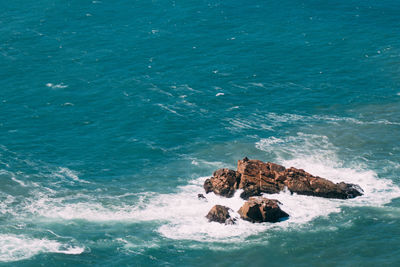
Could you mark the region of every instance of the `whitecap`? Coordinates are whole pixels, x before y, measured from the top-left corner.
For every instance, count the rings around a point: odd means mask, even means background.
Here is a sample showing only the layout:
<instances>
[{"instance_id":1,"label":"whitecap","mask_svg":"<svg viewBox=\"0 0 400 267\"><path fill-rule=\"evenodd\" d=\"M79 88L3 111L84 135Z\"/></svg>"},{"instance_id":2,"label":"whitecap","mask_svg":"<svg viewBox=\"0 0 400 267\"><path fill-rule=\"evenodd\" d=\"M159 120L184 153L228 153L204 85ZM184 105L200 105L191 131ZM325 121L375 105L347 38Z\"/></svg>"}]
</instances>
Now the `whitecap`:
<instances>
[{"instance_id":1,"label":"whitecap","mask_svg":"<svg viewBox=\"0 0 400 267\"><path fill-rule=\"evenodd\" d=\"M74 104L69 102L65 102L67 103L62 104L62 106L74 106Z\"/></svg>"},{"instance_id":2,"label":"whitecap","mask_svg":"<svg viewBox=\"0 0 400 267\"><path fill-rule=\"evenodd\" d=\"M83 180L78 177L78 173L67 168L63 167L59 167L58 169L58 173L63 175L68 178L70 178L75 181L83 183L90 183L90 182Z\"/></svg>"},{"instance_id":3,"label":"whitecap","mask_svg":"<svg viewBox=\"0 0 400 267\"><path fill-rule=\"evenodd\" d=\"M325 217L331 214L340 212L342 206L375 206L379 207L387 203L392 199L400 196L400 189L388 180L378 179L373 171L363 171L345 168L332 167L316 162L307 162L307 159L296 159L282 163L288 167L292 166L301 167L314 174L323 176L336 182L343 181L359 184L365 191L363 196L348 200L330 199L292 194L285 192L265 196L273 199L277 199L283 203L281 208L290 215L288 220L276 224L268 223L254 224L240 219L237 211L245 201L239 197L240 190L231 198L224 198L211 193L206 195L207 201L197 199L197 193L204 193L202 186L207 177L203 177L190 181L188 185L179 187L177 193L164 194L150 193L143 193L135 203L124 202L120 204L106 206L98 202L91 201L76 203L65 203L61 200L47 199L42 199L33 206L32 212L37 215L62 221L80 219L96 222L123 222L128 223L149 221L158 222L157 231L163 236L171 239L188 240L193 240L201 242L219 242L223 243L244 242L251 236L256 236L262 232L264 237L268 230L296 229L302 227L319 217ZM225 225L208 221L205 216L215 204L224 205L231 208L231 216L237 219L236 225ZM265 242L264 238L260 242Z\"/></svg>"},{"instance_id":4,"label":"whitecap","mask_svg":"<svg viewBox=\"0 0 400 267\"><path fill-rule=\"evenodd\" d=\"M362 207L366 206L381 208L395 198L400 197L400 188L388 179L379 178L376 172L367 167L354 164L346 164L338 157L337 148L330 142L328 137L321 135L298 133L298 135L278 138L274 137L263 139L256 143L256 148L269 153L274 161L287 167L294 167L301 168L312 174L327 178L335 182L343 182L359 184L364 191L364 195L353 199L341 200L299 195L282 192L278 194L265 194L268 198L277 199L283 203L281 208L290 215L288 220L274 224L268 223L254 224L240 219L237 211L245 201L239 197L240 190L231 198L224 198L211 193L206 195L207 201L197 199L197 194L204 193L203 184L207 177L202 177L189 181L186 185L178 187L176 191L168 194L162 194L151 192L137 194L134 201L129 198L117 197L118 201L106 204L102 204L96 196L83 201L72 203L64 198L54 198L41 196L27 208L31 213L45 218L63 221L79 219L95 222L122 222L126 223L143 222L154 222L156 231L162 236L170 239L187 240L194 240L207 243L212 242L230 243L237 242L245 244L250 238L256 242L265 242L266 234L276 231L302 229L318 218L326 218L334 213L340 213L343 207ZM232 208L231 215L238 220L235 225L225 225L207 221L205 216L212 207L217 204ZM232 167L222 162L209 162L195 158L191 158L192 164L207 164L216 168ZM322 229L334 229L338 226L334 225Z\"/></svg>"},{"instance_id":5,"label":"whitecap","mask_svg":"<svg viewBox=\"0 0 400 267\"><path fill-rule=\"evenodd\" d=\"M265 85L263 83L259 83L251 82L253 83L248 83L251 85L257 87L265 88Z\"/></svg>"},{"instance_id":6,"label":"whitecap","mask_svg":"<svg viewBox=\"0 0 400 267\"><path fill-rule=\"evenodd\" d=\"M15 177L13 176L11 179L15 182L22 186L23 187L27 187L27 186L23 181L19 180Z\"/></svg>"},{"instance_id":7,"label":"whitecap","mask_svg":"<svg viewBox=\"0 0 400 267\"><path fill-rule=\"evenodd\" d=\"M182 117L184 115L179 114L178 112L167 106L163 104L157 104L157 106L161 107L161 108L170 112L174 114Z\"/></svg>"},{"instance_id":8,"label":"whitecap","mask_svg":"<svg viewBox=\"0 0 400 267\"><path fill-rule=\"evenodd\" d=\"M54 89L63 89L68 87L69 86L63 83L56 84L50 83L46 83L46 87L48 87Z\"/></svg>"},{"instance_id":9,"label":"whitecap","mask_svg":"<svg viewBox=\"0 0 400 267\"><path fill-rule=\"evenodd\" d=\"M395 198L400 197L400 188L389 179L379 178L376 172L356 162L345 162L337 156L337 148L330 143L328 137L321 135L299 133L295 136L291 136L284 138L277 138L273 137L262 139L256 143L256 148L273 154L277 162L287 167L294 167L303 169L314 175L323 177L337 183L342 181L348 183L352 183L360 185L364 192L363 196L347 200L341 200L327 199L334 209L344 205L353 206L376 206L380 207L388 203ZM316 202L326 201L326 199L316 198ZM286 199L281 202L287 203Z\"/></svg>"},{"instance_id":10,"label":"whitecap","mask_svg":"<svg viewBox=\"0 0 400 267\"><path fill-rule=\"evenodd\" d=\"M17 261L30 258L40 253L51 253L74 254L80 254L84 252L84 248L66 243L61 243L57 241L43 238L43 239L27 237L22 235L0 234L0 262L10 262Z\"/></svg>"}]
</instances>

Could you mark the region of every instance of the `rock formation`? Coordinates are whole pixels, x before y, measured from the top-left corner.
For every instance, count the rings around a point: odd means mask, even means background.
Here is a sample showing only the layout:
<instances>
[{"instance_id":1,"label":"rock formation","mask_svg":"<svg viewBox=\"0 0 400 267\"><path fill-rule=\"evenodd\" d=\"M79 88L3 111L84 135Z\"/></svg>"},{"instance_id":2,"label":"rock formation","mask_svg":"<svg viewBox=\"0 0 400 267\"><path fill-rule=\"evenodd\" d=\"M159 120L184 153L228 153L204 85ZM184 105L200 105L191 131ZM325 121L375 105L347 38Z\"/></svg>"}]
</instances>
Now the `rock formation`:
<instances>
[{"instance_id":1,"label":"rock formation","mask_svg":"<svg viewBox=\"0 0 400 267\"><path fill-rule=\"evenodd\" d=\"M210 222L212 221L220 223L230 224L234 224L234 219L232 219L229 213L229 208L221 205L215 205L209 212L206 216L206 217Z\"/></svg>"},{"instance_id":2,"label":"rock formation","mask_svg":"<svg viewBox=\"0 0 400 267\"><path fill-rule=\"evenodd\" d=\"M240 196L244 199L248 199L238 212L242 219L254 222L277 222L284 218L289 216L286 212L282 211L279 206L279 201L255 196L259 196L263 193L279 193L287 188L292 193L296 193L300 195L305 195L329 198L348 199L363 195L363 191L358 185L343 182L335 183L324 178L314 176L303 170L292 167L287 169L283 166L273 163L256 160L249 160L247 157L238 161L237 171L231 170L226 168L215 171L212 177L206 180L203 187L207 193L211 192L228 198L233 196L237 189L243 190ZM216 205L210 211L206 217L211 221L228 224L232 224L236 221L230 217L228 207ZM204 195L199 194L198 199L205 199Z\"/></svg>"},{"instance_id":3,"label":"rock formation","mask_svg":"<svg viewBox=\"0 0 400 267\"><path fill-rule=\"evenodd\" d=\"M238 167L237 171L226 169L220 169L214 172L213 177L205 181L204 186L206 193L213 192L216 194L227 197L232 197L237 189L244 189L240 197L247 199L252 196L257 196L263 193L278 193L286 188L292 193L296 193L302 195L306 195L330 198L346 199L356 197L362 195L362 190L358 185L341 182L336 184L324 178L312 175L301 169L291 168L287 169L280 165L268 162L267 163L257 160L249 160L247 157L238 161Z\"/></svg>"},{"instance_id":4,"label":"rock formation","mask_svg":"<svg viewBox=\"0 0 400 267\"><path fill-rule=\"evenodd\" d=\"M213 192L216 194L226 197L232 197L239 184L240 180L240 175L235 171L224 168L225 169L220 169L214 172L212 179L207 179L204 184L204 188L206 193Z\"/></svg>"},{"instance_id":5,"label":"rock formation","mask_svg":"<svg viewBox=\"0 0 400 267\"><path fill-rule=\"evenodd\" d=\"M336 184L324 178L312 175L301 169L297 169L292 167L288 169L280 165L272 163L267 163L257 160L250 160L246 158L238 161L238 173L241 174L241 180L238 188L243 188L244 192L242 194L244 198L261 193L278 193L287 187L290 192L302 195L306 195L330 198L346 199L356 197L362 195L362 189L357 185L351 184L347 184L343 182Z\"/></svg>"},{"instance_id":6,"label":"rock formation","mask_svg":"<svg viewBox=\"0 0 400 267\"><path fill-rule=\"evenodd\" d=\"M277 222L290 216L287 213L281 210L279 206L280 202L276 200L260 197L252 197L247 201L245 202L243 206L239 209L238 213L240 214L241 218L248 221L260 223L263 222Z\"/></svg>"}]
</instances>

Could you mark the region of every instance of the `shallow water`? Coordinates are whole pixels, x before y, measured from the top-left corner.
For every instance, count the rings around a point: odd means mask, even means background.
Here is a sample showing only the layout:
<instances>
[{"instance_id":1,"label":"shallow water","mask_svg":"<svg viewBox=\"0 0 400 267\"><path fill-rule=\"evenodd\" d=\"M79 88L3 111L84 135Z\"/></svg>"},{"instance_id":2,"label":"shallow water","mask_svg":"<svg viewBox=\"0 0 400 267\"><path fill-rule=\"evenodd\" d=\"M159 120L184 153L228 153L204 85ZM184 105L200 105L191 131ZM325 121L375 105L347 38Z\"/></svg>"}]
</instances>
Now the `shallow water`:
<instances>
[{"instance_id":1,"label":"shallow water","mask_svg":"<svg viewBox=\"0 0 400 267\"><path fill-rule=\"evenodd\" d=\"M208 265L233 266L254 265L339 266L394 266L400 264L399 248L400 188L400 81L399 77L400 41L398 37L400 4L394 1L281 1L277 2L167 1L65 1L0 1L0 198L0 265L11 266L204 266ZM274 224L252 224L239 219L237 224L227 226L208 222L204 216L213 205L222 204L233 208L233 217L243 202L237 194L229 200L208 193L207 202L198 200L196 195L203 192L202 183L214 170L224 167L235 169L238 160L244 156L296 167L332 180L359 184L365 191L364 196L349 200L338 200L294 195L284 192L268 196L282 201L282 209L290 214L289 220Z\"/></svg>"}]
</instances>

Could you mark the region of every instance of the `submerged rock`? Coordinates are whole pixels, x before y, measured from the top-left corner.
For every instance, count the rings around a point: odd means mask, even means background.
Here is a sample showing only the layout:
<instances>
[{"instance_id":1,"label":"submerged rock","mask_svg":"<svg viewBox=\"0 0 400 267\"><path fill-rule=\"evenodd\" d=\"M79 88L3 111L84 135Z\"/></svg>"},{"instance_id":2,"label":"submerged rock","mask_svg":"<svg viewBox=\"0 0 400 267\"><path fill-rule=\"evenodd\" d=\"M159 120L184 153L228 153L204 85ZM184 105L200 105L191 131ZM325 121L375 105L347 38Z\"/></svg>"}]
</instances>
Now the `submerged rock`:
<instances>
[{"instance_id":1,"label":"submerged rock","mask_svg":"<svg viewBox=\"0 0 400 267\"><path fill-rule=\"evenodd\" d=\"M240 175L235 171L225 168L224 169L220 169L214 172L213 177L205 181L204 186L206 193L213 192L218 195L229 197L233 196L240 180Z\"/></svg>"},{"instance_id":2,"label":"submerged rock","mask_svg":"<svg viewBox=\"0 0 400 267\"><path fill-rule=\"evenodd\" d=\"M198 194L197 196L199 200L203 200L207 201L206 197L202 194Z\"/></svg>"},{"instance_id":3,"label":"submerged rock","mask_svg":"<svg viewBox=\"0 0 400 267\"><path fill-rule=\"evenodd\" d=\"M260 223L263 222L277 222L290 216L287 213L281 210L279 206L280 202L276 200L260 197L252 197L247 201L245 202L243 206L239 209L238 213L240 214L241 218L248 221Z\"/></svg>"},{"instance_id":4,"label":"submerged rock","mask_svg":"<svg viewBox=\"0 0 400 267\"><path fill-rule=\"evenodd\" d=\"M210 222L212 221L220 223L230 224L234 224L234 219L232 219L229 213L229 208L225 206L219 205L215 205L209 212L206 216L206 217Z\"/></svg>"},{"instance_id":5,"label":"submerged rock","mask_svg":"<svg viewBox=\"0 0 400 267\"><path fill-rule=\"evenodd\" d=\"M227 197L232 197L237 189L243 189L241 196L244 200L252 196L258 196L264 193L278 193L286 188L292 193L296 193L302 195L306 195L330 198L346 199L361 196L364 192L358 185L341 182L336 184L324 178L312 175L301 169L291 168L287 169L283 166L273 163L267 162L267 163L257 160L249 160L247 157L238 161L238 166L237 171L226 169L220 169L214 172L214 176L204 182L204 187L206 193L213 192L216 194Z\"/></svg>"}]
</instances>

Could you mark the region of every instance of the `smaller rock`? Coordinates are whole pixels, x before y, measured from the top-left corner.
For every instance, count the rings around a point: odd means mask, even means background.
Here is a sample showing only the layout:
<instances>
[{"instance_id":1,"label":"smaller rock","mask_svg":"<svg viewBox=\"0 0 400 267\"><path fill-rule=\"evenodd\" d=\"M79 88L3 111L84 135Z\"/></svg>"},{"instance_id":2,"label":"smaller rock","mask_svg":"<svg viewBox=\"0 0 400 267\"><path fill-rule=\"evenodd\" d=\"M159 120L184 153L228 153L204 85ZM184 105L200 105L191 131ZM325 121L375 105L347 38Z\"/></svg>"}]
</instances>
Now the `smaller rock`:
<instances>
[{"instance_id":1,"label":"smaller rock","mask_svg":"<svg viewBox=\"0 0 400 267\"><path fill-rule=\"evenodd\" d=\"M213 186L211 182L211 179L206 179L203 186L205 190L206 194L207 194L213 191Z\"/></svg>"},{"instance_id":2,"label":"smaller rock","mask_svg":"<svg viewBox=\"0 0 400 267\"><path fill-rule=\"evenodd\" d=\"M284 218L289 217L287 213L281 210L279 206L280 202L276 200L260 197L252 197L247 201L245 202L243 206L239 209L238 213L240 214L241 218L248 221L260 223L263 222L277 222Z\"/></svg>"},{"instance_id":3,"label":"smaller rock","mask_svg":"<svg viewBox=\"0 0 400 267\"><path fill-rule=\"evenodd\" d=\"M199 200L207 200L205 196L202 194L198 194L197 196Z\"/></svg>"},{"instance_id":4,"label":"smaller rock","mask_svg":"<svg viewBox=\"0 0 400 267\"><path fill-rule=\"evenodd\" d=\"M234 224L234 219L232 219L229 213L229 208L225 206L219 205L215 205L209 212L206 216L206 217L210 222L214 221L215 222L229 224Z\"/></svg>"}]
</instances>

